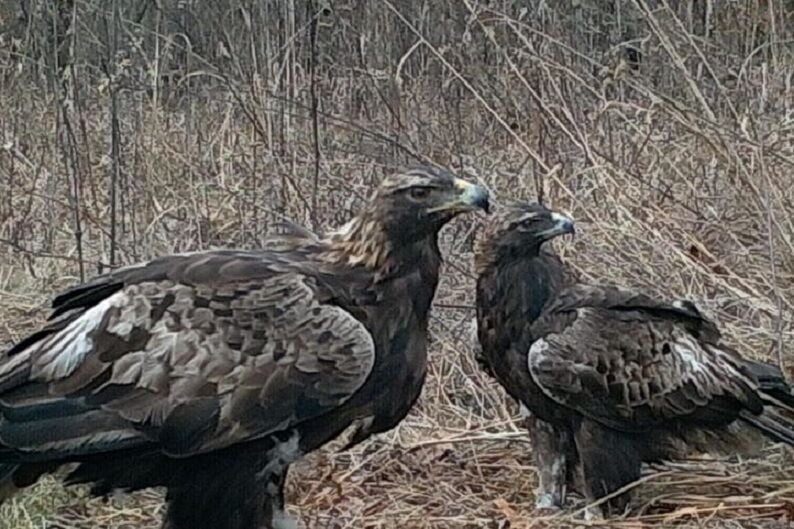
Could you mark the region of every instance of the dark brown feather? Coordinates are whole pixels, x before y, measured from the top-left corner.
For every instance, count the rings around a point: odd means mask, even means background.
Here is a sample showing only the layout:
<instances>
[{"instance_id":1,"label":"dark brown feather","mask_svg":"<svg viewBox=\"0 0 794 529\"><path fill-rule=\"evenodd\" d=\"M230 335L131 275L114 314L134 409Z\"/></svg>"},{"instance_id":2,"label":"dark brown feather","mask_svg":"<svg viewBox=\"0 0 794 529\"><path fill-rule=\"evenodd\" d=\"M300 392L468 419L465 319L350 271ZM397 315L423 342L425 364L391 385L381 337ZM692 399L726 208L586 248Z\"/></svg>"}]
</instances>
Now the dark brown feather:
<instances>
[{"instance_id":1,"label":"dark brown feather","mask_svg":"<svg viewBox=\"0 0 794 529\"><path fill-rule=\"evenodd\" d=\"M109 427L117 428L112 416L128 420L129 436L138 437L143 445L151 440L137 432L141 428L163 427L160 441L165 452L182 457L261 437L288 425L302 422L329 411L348 399L366 380L374 362L374 346L369 331L342 308L324 303L328 296L318 282L299 272L275 272L267 254L225 252L176 257L166 280L158 273L163 260L155 262L153 274L147 276L145 266L111 274L124 288L110 289L103 285L96 290L110 294L103 299L86 297L86 290L77 299L95 299L82 316L18 354L28 356L9 372L0 374L0 387L23 371L31 379L50 386L39 402L26 401L26 407L46 407L67 398L104 376L103 383L78 400L107 414ZM23 442L6 433L16 425L10 417L0 424L0 441L10 447L23 447L30 454L38 452L37 438L43 450L52 451L53 443L74 455L68 428L47 428ZM174 429L193 443L171 443ZM76 440L85 451L94 452L91 441L82 437ZM107 442L102 429L95 424L94 431L104 448ZM208 299L207 307L196 306L199 299ZM13 410L15 402L4 399L5 406ZM69 336L79 331L83 333L70 341Z\"/></svg>"},{"instance_id":2,"label":"dark brown feather","mask_svg":"<svg viewBox=\"0 0 794 529\"><path fill-rule=\"evenodd\" d=\"M619 431L641 432L695 415L698 421L709 415L717 425L735 420L742 408L759 414L763 406L755 388L756 382L743 373L734 353L712 339L719 336L713 323L688 310L654 300L633 292L613 287L591 287L577 285L560 293L531 326L533 341L528 360L530 373L546 395L561 404Z\"/></svg>"}]
</instances>

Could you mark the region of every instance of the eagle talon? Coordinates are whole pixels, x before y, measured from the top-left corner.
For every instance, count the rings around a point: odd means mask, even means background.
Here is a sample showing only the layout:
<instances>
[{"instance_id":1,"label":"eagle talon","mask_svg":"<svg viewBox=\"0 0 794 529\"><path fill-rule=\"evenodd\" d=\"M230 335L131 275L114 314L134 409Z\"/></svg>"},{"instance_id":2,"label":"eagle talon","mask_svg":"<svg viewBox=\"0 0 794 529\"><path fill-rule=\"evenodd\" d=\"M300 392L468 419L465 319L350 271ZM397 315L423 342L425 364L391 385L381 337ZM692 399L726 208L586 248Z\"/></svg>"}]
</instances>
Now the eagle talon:
<instances>
[{"instance_id":1,"label":"eagle talon","mask_svg":"<svg viewBox=\"0 0 794 529\"><path fill-rule=\"evenodd\" d=\"M584 508L583 516L584 520L588 522L592 522L603 521L604 517L602 509L599 505L589 505Z\"/></svg>"},{"instance_id":2,"label":"eagle talon","mask_svg":"<svg viewBox=\"0 0 794 529\"><path fill-rule=\"evenodd\" d=\"M296 518L282 511L283 512L276 513L272 520L272 529L305 529L303 527ZM266 526L261 529L271 529Z\"/></svg>"},{"instance_id":3,"label":"eagle talon","mask_svg":"<svg viewBox=\"0 0 794 529\"><path fill-rule=\"evenodd\" d=\"M561 511L562 507L562 501L558 496L550 493L540 493L536 495L535 504L535 512L543 515L552 514Z\"/></svg>"},{"instance_id":4,"label":"eagle talon","mask_svg":"<svg viewBox=\"0 0 794 529\"><path fill-rule=\"evenodd\" d=\"M544 507L535 507L533 514L538 517L550 517L558 514L562 512L562 510L560 507L552 506L548 506Z\"/></svg>"}]
</instances>

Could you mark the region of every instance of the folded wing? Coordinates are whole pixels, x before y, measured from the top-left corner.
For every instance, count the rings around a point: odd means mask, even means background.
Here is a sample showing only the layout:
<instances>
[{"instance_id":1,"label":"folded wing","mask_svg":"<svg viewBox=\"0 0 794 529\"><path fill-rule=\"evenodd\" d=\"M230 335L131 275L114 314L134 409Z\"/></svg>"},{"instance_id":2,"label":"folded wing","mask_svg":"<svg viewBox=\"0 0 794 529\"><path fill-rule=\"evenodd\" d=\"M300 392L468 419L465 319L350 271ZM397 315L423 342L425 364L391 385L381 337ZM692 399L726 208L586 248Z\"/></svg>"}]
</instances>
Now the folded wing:
<instances>
[{"instance_id":1,"label":"folded wing","mask_svg":"<svg viewBox=\"0 0 794 529\"><path fill-rule=\"evenodd\" d=\"M185 457L268 435L330 412L351 397L364 382L373 366L375 352L371 335L364 325L334 302L326 287L309 273L289 267L287 257L260 252L209 252L164 258L106 275L57 297L49 324L6 353L0 360L0 452L14 451L21 461L75 456L154 444L173 457Z\"/></svg>"},{"instance_id":2,"label":"folded wing","mask_svg":"<svg viewBox=\"0 0 794 529\"><path fill-rule=\"evenodd\" d=\"M539 319L533 323L531 333L535 340L529 351L528 364L531 373L547 397L611 428L629 432L645 431L663 423L694 420L703 424L728 422L744 412L761 413L764 404L757 390L757 381L739 355L721 343L719 332L714 324L702 316L694 305L684 302L667 303L621 288L578 285L565 290L548 305Z\"/></svg>"}]
</instances>

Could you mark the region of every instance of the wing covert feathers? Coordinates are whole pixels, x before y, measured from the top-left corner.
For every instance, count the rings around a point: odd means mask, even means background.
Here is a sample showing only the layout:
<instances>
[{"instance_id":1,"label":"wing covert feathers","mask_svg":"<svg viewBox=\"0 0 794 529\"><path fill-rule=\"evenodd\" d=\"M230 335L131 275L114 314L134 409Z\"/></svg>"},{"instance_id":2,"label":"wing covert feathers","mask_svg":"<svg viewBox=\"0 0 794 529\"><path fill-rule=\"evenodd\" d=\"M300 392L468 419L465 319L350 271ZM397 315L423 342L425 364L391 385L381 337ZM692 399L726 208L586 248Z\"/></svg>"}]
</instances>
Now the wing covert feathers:
<instances>
[{"instance_id":1,"label":"wing covert feathers","mask_svg":"<svg viewBox=\"0 0 794 529\"><path fill-rule=\"evenodd\" d=\"M548 397L612 428L627 431L643 431L667 421L693 418L708 424L734 420L742 410L752 415L764 411L757 381L737 353L720 342L720 335L715 325L703 317L694 305L686 302L664 303L626 289L578 285L565 290L547 305L541 317L532 324L533 343L528 353L528 367L534 379Z\"/></svg>"},{"instance_id":2,"label":"wing covert feathers","mask_svg":"<svg viewBox=\"0 0 794 529\"><path fill-rule=\"evenodd\" d=\"M105 276L55 298L53 319L35 338L15 348L0 361L0 443L34 460L58 454L75 455L155 443L171 456L184 457L256 438L329 412L349 398L365 381L374 363L373 338L363 324L331 300L329 294L311 276L254 253L210 252L160 260Z\"/></svg>"}]
</instances>

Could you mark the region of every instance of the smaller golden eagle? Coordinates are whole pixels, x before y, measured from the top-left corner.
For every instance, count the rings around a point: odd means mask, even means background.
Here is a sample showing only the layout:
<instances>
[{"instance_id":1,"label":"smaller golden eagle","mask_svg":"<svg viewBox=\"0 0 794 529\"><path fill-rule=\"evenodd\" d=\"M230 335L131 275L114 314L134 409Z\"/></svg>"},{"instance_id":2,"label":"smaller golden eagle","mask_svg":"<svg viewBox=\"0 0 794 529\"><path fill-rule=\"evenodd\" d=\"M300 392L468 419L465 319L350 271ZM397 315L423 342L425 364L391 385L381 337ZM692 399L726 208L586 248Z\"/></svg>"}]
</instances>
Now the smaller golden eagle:
<instances>
[{"instance_id":1,"label":"smaller golden eagle","mask_svg":"<svg viewBox=\"0 0 794 529\"><path fill-rule=\"evenodd\" d=\"M794 445L794 396L778 367L743 357L723 340L717 326L688 301L659 299L617 286L581 284L545 244L552 238L575 231L572 219L539 205L515 203L494 214L478 247L477 313L479 338L486 367L526 412L539 478L536 507L556 509L562 507L566 489L577 488L591 502L611 494L640 477L641 463L680 458L691 452L740 451L757 449L763 438ZM587 512L590 517L619 512L625 508L628 494L622 494Z\"/></svg>"}]
</instances>

